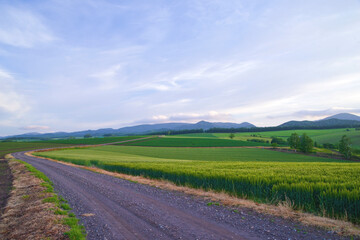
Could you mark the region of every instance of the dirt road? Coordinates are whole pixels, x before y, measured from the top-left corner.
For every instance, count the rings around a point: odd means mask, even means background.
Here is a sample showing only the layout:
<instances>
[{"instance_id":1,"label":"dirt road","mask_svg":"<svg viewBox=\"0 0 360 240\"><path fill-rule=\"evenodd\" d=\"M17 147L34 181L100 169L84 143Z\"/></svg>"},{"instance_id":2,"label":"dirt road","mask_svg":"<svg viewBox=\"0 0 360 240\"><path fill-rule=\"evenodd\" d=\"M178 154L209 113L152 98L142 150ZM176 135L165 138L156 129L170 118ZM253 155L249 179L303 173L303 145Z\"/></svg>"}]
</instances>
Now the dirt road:
<instances>
[{"instance_id":1,"label":"dirt road","mask_svg":"<svg viewBox=\"0 0 360 240\"><path fill-rule=\"evenodd\" d=\"M88 234L88 239L229 239L343 239L338 236L326 231L302 226L296 223L292 223L286 220L253 212L245 209L239 209L235 211L225 207L216 205L208 206L205 200L179 193L162 190L154 187L139 184L50 161L24 155L24 152L11 154L16 158L27 162L46 174L53 181L56 191L68 201L74 212L81 220L85 227Z\"/></svg>"}]
</instances>

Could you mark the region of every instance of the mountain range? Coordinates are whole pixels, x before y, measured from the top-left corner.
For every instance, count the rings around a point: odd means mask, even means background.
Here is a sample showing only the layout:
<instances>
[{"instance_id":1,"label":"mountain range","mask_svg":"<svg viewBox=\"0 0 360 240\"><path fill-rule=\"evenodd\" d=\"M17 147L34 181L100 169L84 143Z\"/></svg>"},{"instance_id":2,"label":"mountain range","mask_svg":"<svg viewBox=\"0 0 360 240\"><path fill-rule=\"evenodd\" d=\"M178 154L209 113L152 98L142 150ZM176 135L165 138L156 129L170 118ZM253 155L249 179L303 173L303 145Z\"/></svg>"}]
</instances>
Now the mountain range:
<instances>
[{"instance_id":1,"label":"mountain range","mask_svg":"<svg viewBox=\"0 0 360 240\"><path fill-rule=\"evenodd\" d=\"M327 117L323 119L315 121L290 121L282 124L277 127L282 127L286 128L293 127L301 128L310 127L352 127L356 126L356 127L360 125L360 117L356 115L347 113L342 113Z\"/></svg>"},{"instance_id":2,"label":"mountain range","mask_svg":"<svg viewBox=\"0 0 360 240\"><path fill-rule=\"evenodd\" d=\"M240 123L220 122L213 122L201 121L194 124L188 123L172 123L150 124L146 124L134 126L119 128L120 129L107 128L95 130L89 130L73 132L38 133L28 133L19 135L4 137L2 138L55 138L78 137L82 137L87 134L98 137L106 134L110 135L125 135L148 134L159 132L173 131L190 130L200 129L207 130L213 128L256 128L256 126L247 122ZM276 127L280 129L283 128L289 129L294 128L294 129L301 128L323 128L330 127L328 128L341 127L360 127L360 117L356 115L347 113L341 113L315 121L292 121L286 122Z\"/></svg>"},{"instance_id":3,"label":"mountain range","mask_svg":"<svg viewBox=\"0 0 360 240\"><path fill-rule=\"evenodd\" d=\"M200 129L207 130L211 128L252 128L257 126L247 122L240 123L214 122L201 121L195 124L187 123L172 123L150 124L146 124L128 127L118 128L120 129L107 128L95 130L89 130L73 132L66 132L44 133L29 133L18 135L12 136L10 137L17 138L54 138L77 137L82 137L87 134L89 134L92 136L102 136L105 134L120 135L118 136L125 135L148 134L155 132L175 131Z\"/></svg>"}]
</instances>

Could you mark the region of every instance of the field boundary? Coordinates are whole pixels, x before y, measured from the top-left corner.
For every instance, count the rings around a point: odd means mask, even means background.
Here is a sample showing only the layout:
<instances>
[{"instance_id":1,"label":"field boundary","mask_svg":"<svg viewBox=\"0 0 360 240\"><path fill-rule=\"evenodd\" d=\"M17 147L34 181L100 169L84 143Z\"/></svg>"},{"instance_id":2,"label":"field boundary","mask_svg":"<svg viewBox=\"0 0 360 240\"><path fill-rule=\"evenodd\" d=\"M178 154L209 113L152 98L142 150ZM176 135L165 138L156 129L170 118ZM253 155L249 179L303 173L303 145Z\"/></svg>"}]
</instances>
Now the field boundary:
<instances>
[{"instance_id":1,"label":"field boundary","mask_svg":"<svg viewBox=\"0 0 360 240\"><path fill-rule=\"evenodd\" d=\"M305 213L292 208L293 205L290 201L280 202L277 206L268 204L258 203L253 201L232 196L224 192L216 192L209 190L206 191L202 189L192 188L184 186L179 186L169 181L149 179L142 176L136 176L107 171L99 168L84 166L66 162L59 161L54 159L31 155L37 150L24 153L29 156L43 159L74 167L75 167L119 178L138 183L152 186L166 190L182 192L188 194L201 197L214 202L218 202L225 206L234 207L242 207L251 209L261 213L273 215L300 222L304 224L324 228L336 232L341 235L350 236L360 236L360 226L359 226L347 221L338 220L314 215L309 213Z\"/></svg>"},{"instance_id":2,"label":"field boundary","mask_svg":"<svg viewBox=\"0 0 360 240\"><path fill-rule=\"evenodd\" d=\"M5 157L9 162L9 166L14 177L12 190L7 203L4 209L4 213L0 219L0 238L9 239L31 238L32 239L63 239L78 240L85 239L85 230L82 226L78 224L78 220L73 213L68 212L71 209L64 199L58 196L54 191L52 183L46 176L31 165L15 158L9 154Z\"/></svg>"}]
</instances>

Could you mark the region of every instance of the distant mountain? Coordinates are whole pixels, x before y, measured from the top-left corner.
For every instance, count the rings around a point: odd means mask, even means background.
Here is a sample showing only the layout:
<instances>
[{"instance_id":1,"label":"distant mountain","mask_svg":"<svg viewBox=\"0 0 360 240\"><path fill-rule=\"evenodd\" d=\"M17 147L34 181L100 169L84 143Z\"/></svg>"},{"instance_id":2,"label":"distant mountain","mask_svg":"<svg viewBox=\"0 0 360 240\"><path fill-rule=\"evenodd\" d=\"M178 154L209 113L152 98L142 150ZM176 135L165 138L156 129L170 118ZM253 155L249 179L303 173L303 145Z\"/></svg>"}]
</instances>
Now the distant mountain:
<instances>
[{"instance_id":1,"label":"distant mountain","mask_svg":"<svg viewBox=\"0 0 360 240\"><path fill-rule=\"evenodd\" d=\"M253 131L259 131L261 130L266 131L270 129L274 130L274 128L296 129L311 128L341 128L360 127L360 118L359 116L347 113L341 113L316 121L290 121L282 124L276 127L271 127L257 128L253 124L246 122L241 123L219 122L213 122L201 121L194 124L186 123L172 123L150 124L145 124L120 128L119 129L107 128L95 130L88 130L73 132L66 132L44 133L43 134L37 133L28 133L19 135L4 137L0 138L0 139L9 138L41 138L45 139L52 138L81 137L87 134L97 137L102 136L105 134L109 134L121 136L128 135L135 135L148 134L160 132L201 129L206 130L213 128L229 129L232 128L254 128Z\"/></svg>"},{"instance_id":2,"label":"distant mountain","mask_svg":"<svg viewBox=\"0 0 360 240\"><path fill-rule=\"evenodd\" d=\"M282 124L277 127L288 128L323 128L330 127L328 128L341 127L359 127L360 125L360 121L354 120L347 120L332 118L328 119L326 119L315 121L290 121Z\"/></svg>"},{"instance_id":3,"label":"distant mountain","mask_svg":"<svg viewBox=\"0 0 360 240\"><path fill-rule=\"evenodd\" d=\"M173 123L151 124L146 124L116 129L109 128L94 130L89 130L73 132L64 132L46 133L42 134L38 133L30 133L12 136L8 137L17 138L55 138L78 137L82 137L86 134L89 134L93 136L103 136L104 134L123 135L147 134L151 134L153 132L157 132L183 130L189 130L200 129L207 130L211 128L250 128L255 127L252 123L245 122L238 124L239 123L216 122L212 123L212 122L201 121L195 124L183 123Z\"/></svg>"},{"instance_id":4,"label":"distant mountain","mask_svg":"<svg viewBox=\"0 0 360 240\"><path fill-rule=\"evenodd\" d=\"M353 114L345 113L342 113L338 114L331 116L328 117L321 120L335 119L346 120L351 120L360 121L360 116L355 115Z\"/></svg>"}]
</instances>

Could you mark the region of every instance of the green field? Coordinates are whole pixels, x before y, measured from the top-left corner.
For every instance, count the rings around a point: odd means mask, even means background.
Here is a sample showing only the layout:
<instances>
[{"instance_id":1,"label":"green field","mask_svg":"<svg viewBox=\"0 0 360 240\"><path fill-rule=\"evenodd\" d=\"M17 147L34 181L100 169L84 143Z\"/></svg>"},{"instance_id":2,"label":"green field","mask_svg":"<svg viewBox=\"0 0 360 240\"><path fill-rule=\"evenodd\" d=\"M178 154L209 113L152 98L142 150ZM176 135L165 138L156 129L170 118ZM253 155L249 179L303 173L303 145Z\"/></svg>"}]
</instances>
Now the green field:
<instances>
[{"instance_id":1,"label":"green field","mask_svg":"<svg viewBox=\"0 0 360 240\"><path fill-rule=\"evenodd\" d=\"M334 129L312 130L287 130L279 131L257 132L251 132L235 133L235 137L234 140L240 140L245 141L248 139L255 139L271 140L271 136L280 137L285 140L293 133L301 134L305 133L315 141L320 144L327 143L337 144L340 140L343 135L347 135L351 139L353 148L360 149L360 131L353 128L349 128L349 131L344 128L341 129ZM179 138L183 137L200 138L212 138L225 139L229 139L229 133L199 133L195 134L189 134L179 135L173 136ZM168 137L174 137L170 136Z\"/></svg>"},{"instance_id":2,"label":"green field","mask_svg":"<svg viewBox=\"0 0 360 240\"><path fill-rule=\"evenodd\" d=\"M130 140L145 137L143 136L126 136L122 137L112 137L96 138L92 138L72 139L68 139L50 140L44 142L51 143L72 144L75 145L84 145L101 144L115 142Z\"/></svg>"},{"instance_id":3,"label":"green field","mask_svg":"<svg viewBox=\"0 0 360 240\"><path fill-rule=\"evenodd\" d=\"M218 191L225 191L231 194L261 202L274 203L288 199L293 203L296 208L321 215L325 212L327 216L338 218L346 217L353 222L360 223L360 164L356 163L324 158L278 152L262 149L232 148L161 148L125 146L104 146L93 148L64 150L36 153L39 155L83 165L93 165L111 171L134 175L141 175L151 178L168 180L180 185L185 185L197 188L212 189Z\"/></svg>"},{"instance_id":4,"label":"green field","mask_svg":"<svg viewBox=\"0 0 360 240\"><path fill-rule=\"evenodd\" d=\"M180 138L174 137L161 137L159 138L155 138L150 140L142 141L138 141L126 143L122 143L121 145L141 146L162 147L233 147L256 146L270 146L270 144L262 143L249 142L245 141L225 139L209 138L206 137L202 138L194 138L178 137Z\"/></svg>"},{"instance_id":5,"label":"green field","mask_svg":"<svg viewBox=\"0 0 360 240\"><path fill-rule=\"evenodd\" d=\"M117 137L95 138L71 139L63 139L55 140L41 141L19 142L0 142L0 158L2 158L9 153L22 151L39 149L46 148L52 148L68 146L75 145L84 145L99 144L115 142L130 140L145 137L143 136L129 136L125 137Z\"/></svg>"},{"instance_id":6,"label":"green field","mask_svg":"<svg viewBox=\"0 0 360 240\"><path fill-rule=\"evenodd\" d=\"M0 142L0 158L3 158L6 154L14 152L24 151L29 150L47 148L52 148L57 147L68 146L70 145L58 143L44 142Z\"/></svg>"}]
</instances>

